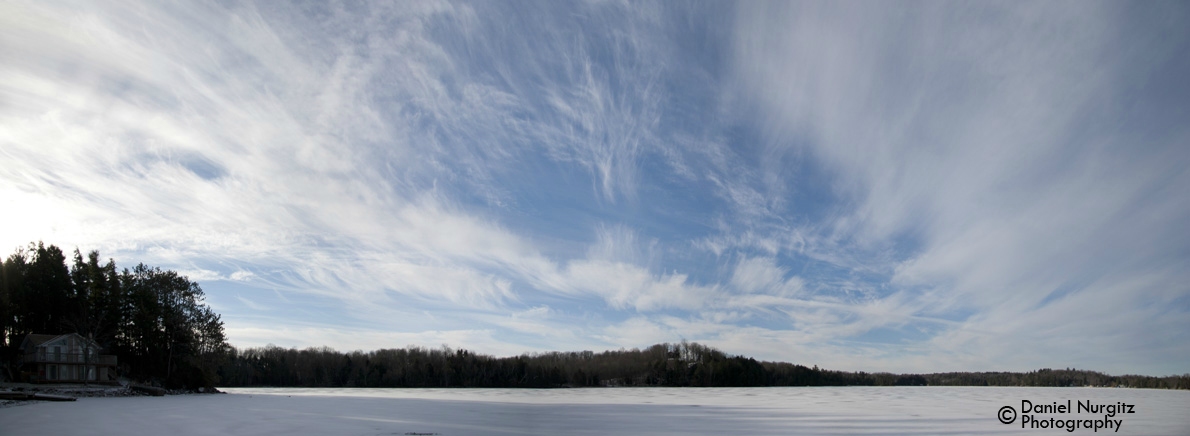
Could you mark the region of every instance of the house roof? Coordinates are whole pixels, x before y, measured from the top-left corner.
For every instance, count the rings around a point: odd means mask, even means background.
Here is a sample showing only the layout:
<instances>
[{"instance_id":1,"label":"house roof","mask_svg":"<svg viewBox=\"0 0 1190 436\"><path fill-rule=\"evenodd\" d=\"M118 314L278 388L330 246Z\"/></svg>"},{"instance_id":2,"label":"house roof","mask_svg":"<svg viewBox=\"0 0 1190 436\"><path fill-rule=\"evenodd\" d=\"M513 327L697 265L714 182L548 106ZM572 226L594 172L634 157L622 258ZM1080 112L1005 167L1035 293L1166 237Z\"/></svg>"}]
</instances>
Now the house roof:
<instances>
[{"instance_id":1,"label":"house roof","mask_svg":"<svg viewBox=\"0 0 1190 436\"><path fill-rule=\"evenodd\" d=\"M72 336L76 337L80 340L86 341L98 347L98 343L93 340L88 339L76 333L70 333L58 335L37 334L32 333L27 335L21 344L21 348L23 349L28 346L36 347L48 342L53 341L60 338Z\"/></svg>"},{"instance_id":2,"label":"house roof","mask_svg":"<svg viewBox=\"0 0 1190 436\"><path fill-rule=\"evenodd\" d=\"M28 334L22 342L30 342L31 345L36 346L61 336L61 335L34 334Z\"/></svg>"}]
</instances>

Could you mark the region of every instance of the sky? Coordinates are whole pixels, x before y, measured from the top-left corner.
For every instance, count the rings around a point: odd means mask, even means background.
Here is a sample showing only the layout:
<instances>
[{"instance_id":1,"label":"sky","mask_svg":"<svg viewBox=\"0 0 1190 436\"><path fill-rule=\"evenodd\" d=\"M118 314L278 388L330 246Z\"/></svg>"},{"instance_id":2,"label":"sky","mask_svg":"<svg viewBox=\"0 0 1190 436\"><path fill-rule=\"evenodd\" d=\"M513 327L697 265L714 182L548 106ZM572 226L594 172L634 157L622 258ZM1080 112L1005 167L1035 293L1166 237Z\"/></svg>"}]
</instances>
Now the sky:
<instances>
[{"instance_id":1,"label":"sky","mask_svg":"<svg viewBox=\"0 0 1190 436\"><path fill-rule=\"evenodd\" d=\"M0 243L6 256L34 240L113 258L121 268L143 263L179 271L200 284L235 346L331 347L346 350L446 345L501 356L548 350L609 350L689 339L735 354L850 371L1025 371L1048 367L1157 375L1190 373L1190 55L1190 7L1184 2L329 2L90 2L13 0L0 3Z\"/></svg>"}]
</instances>

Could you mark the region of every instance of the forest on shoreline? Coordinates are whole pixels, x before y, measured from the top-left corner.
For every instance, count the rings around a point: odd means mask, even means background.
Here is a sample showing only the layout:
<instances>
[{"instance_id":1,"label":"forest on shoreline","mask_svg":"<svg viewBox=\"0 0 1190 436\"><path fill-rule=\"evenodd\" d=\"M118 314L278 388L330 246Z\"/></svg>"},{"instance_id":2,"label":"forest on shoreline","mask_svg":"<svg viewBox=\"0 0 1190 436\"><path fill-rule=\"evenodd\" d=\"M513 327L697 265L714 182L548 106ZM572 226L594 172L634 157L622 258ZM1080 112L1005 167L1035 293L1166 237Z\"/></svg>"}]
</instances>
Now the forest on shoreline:
<instances>
[{"instance_id":1,"label":"forest on shoreline","mask_svg":"<svg viewBox=\"0 0 1190 436\"><path fill-rule=\"evenodd\" d=\"M1190 375L1158 377L1135 375L1113 376L1093 371L1070 369L1044 369L1024 373L1002 372L958 372L927 374L899 374L836 371L790 363L759 361L691 342L657 344L643 349L533 353L499 358L462 349L417 347L341 352L325 346L302 349L276 347L238 348L228 345L220 316L204 303L202 287L176 272L143 265L118 271L113 259L101 263L99 253L74 251L71 265L60 248L36 242L9 255L0 269L0 379L17 380L22 376L20 342L27 333L52 334L78 333L94 340L118 359L117 374L128 380L174 388L271 386L276 387L449 387L534 388L630 386L717 387L808 386L1095 386L1178 389L1190 389Z\"/></svg>"},{"instance_id":2,"label":"forest on shoreline","mask_svg":"<svg viewBox=\"0 0 1190 436\"><path fill-rule=\"evenodd\" d=\"M222 386L233 387L265 386L284 387L536 388L637 386L646 387L874 386L1025 386L1048 387L1089 386L1175 389L1190 389L1190 375L1159 377L1136 375L1113 376L1093 371L1070 369L1042 369L1025 373L1001 372L957 372L926 374L899 374L835 371L784 362L759 361L748 357L730 355L702 344L682 341L629 350L531 353L509 357L496 357L474 353L464 349L411 347L370 351L339 352L327 347L300 349L273 346L241 349L232 348L219 370Z\"/></svg>"},{"instance_id":3,"label":"forest on shoreline","mask_svg":"<svg viewBox=\"0 0 1190 436\"><path fill-rule=\"evenodd\" d=\"M172 388L212 387L218 383L217 369L230 350L220 316L204 303L205 296L200 286L177 272L139 264L131 269L118 270L113 259L103 262L97 250L84 255L77 249L69 260L60 248L39 242L17 250L5 259L0 270L0 380L23 381L35 376L28 366L22 367L21 343L28 333L53 335L76 333L97 342L102 349L100 354L117 356L116 372L120 378Z\"/></svg>"}]
</instances>

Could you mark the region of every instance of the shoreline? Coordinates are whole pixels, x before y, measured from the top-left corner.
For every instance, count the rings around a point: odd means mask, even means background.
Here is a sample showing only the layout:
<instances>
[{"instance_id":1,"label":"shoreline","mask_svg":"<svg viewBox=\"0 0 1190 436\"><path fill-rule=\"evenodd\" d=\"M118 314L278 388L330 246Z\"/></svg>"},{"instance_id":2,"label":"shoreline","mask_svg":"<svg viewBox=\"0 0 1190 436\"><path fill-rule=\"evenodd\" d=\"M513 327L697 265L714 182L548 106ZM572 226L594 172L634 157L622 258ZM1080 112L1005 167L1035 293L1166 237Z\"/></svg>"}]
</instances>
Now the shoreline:
<instances>
[{"instance_id":1,"label":"shoreline","mask_svg":"<svg viewBox=\"0 0 1190 436\"><path fill-rule=\"evenodd\" d=\"M226 393L215 388L191 390L182 389L174 390L132 384L126 385L95 385L73 384L40 384L18 383L0 383L0 393L7 392L51 395L78 398L135 397L148 396L218 394ZM13 407L41 402L46 400L29 399L25 400L0 400L0 408Z\"/></svg>"}]
</instances>

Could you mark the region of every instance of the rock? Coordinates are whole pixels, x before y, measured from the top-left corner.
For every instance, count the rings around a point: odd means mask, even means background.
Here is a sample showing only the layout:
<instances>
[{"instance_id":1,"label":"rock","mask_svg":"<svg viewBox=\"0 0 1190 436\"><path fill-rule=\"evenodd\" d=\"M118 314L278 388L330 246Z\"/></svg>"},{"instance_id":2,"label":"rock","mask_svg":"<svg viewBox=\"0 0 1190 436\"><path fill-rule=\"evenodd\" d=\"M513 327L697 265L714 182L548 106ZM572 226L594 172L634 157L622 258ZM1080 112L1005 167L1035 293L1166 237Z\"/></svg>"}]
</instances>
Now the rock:
<instances>
[{"instance_id":1,"label":"rock","mask_svg":"<svg viewBox=\"0 0 1190 436\"><path fill-rule=\"evenodd\" d=\"M153 396L166 396L166 390L161 388L149 386L137 385L132 385L131 387L134 391L147 394Z\"/></svg>"}]
</instances>

